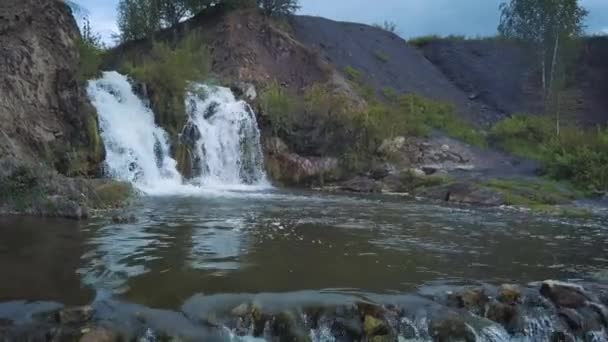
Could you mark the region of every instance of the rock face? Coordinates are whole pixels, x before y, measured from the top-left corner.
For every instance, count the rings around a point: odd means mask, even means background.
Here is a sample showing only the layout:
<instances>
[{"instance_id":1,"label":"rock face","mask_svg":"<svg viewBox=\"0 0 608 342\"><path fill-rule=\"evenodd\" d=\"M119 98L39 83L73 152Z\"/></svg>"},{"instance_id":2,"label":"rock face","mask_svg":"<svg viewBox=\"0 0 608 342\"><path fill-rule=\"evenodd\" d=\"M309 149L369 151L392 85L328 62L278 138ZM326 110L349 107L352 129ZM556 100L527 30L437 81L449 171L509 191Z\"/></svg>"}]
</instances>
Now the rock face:
<instances>
[{"instance_id":1,"label":"rock face","mask_svg":"<svg viewBox=\"0 0 608 342\"><path fill-rule=\"evenodd\" d=\"M129 185L87 178L100 175L105 153L98 129L97 115L84 90L84 80L78 79L80 33L70 9L63 1L23 0L2 0L0 7L0 214L26 214L80 219L88 217L90 209L110 208L121 203L129 197L131 190Z\"/></svg>"},{"instance_id":2,"label":"rock face","mask_svg":"<svg viewBox=\"0 0 608 342\"><path fill-rule=\"evenodd\" d=\"M271 178L285 185L322 185L326 182L335 180L340 178L341 170L337 159L330 157L306 157L290 152L284 142L280 138L266 138L264 143L266 154L266 159L267 169Z\"/></svg>"},{"instance_id":3,"label":"rock face","mask_svg":"<svg viewBox=\"0 0 608 342\"><path fill-rule=\"evenodd\" d=\"M80 33L69 8L61 1L23 0L3 0L0 4L0 157L9 156L19 160L44 162L66 175L93 175L97 173L104 156L104 150L97 131L97 117L87 98L82 85L77 78L79 58L77 45Z\"/></svg>"}]
</instances>

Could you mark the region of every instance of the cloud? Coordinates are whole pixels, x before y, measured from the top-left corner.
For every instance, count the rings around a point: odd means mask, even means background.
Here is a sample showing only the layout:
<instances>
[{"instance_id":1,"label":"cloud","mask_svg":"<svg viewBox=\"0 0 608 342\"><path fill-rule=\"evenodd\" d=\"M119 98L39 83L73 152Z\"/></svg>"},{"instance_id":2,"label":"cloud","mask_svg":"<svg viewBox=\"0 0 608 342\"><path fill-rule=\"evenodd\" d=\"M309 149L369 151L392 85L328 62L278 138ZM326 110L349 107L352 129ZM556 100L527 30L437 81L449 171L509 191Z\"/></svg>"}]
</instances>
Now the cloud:
<instances>
[{"instance_id":1,"label":"cloud","mask_svg":"<svg viewBox=\"0 0 608 342\"><path fill-rule=\"evenodd\" d=\"M406 38L431 34L448 35L485 36L495 34L499 18L499 5L505 0L384 0L380 1L358 0L300 0L302 7L300 14L304 14L327 17L334 20L360 22L370 24L391 21L397 24L399 32ZM116 21L116 11L118 0L72 0L88 10L91 22L95 30L101 33L105 41L110 42L111 35L118 32ZM587 23L588 32L603 32L608 34L608 0L581 0L581 4L590 11Z\"/></svg>"}]
</instances>

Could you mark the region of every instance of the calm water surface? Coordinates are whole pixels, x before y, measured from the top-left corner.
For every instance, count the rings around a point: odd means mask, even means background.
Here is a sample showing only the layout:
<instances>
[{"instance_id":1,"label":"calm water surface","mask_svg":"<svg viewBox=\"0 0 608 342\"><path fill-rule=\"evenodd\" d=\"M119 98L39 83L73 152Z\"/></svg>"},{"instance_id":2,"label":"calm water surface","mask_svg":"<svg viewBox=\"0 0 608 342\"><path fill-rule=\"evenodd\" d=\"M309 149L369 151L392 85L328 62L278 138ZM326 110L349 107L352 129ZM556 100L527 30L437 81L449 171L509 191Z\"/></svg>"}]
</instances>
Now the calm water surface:
<instances>
[{"instance_id":1,"label":"calm water surface","mask_svg":"<svg viewBox=\"0 0 608 342\"><path fill-rule=\"evenodd\" d=\"M28 218L0 218L0 273L0 302L18 299L59 301L68 304L85 304L97 298L114 297L153 307L174 309L196 294L283 292L305 290L387 293L406 292L431 282L524 282L548 279L587 278L608 269L608 233L605 219L570 220L542 217L508 210L447 207L395 197L360 197L297 192L277 191L264 193L229 193L197 197L144 198L131 212L139 219L135 224L113 224L110 218L100 218L85 222Z\"/></svg>"}]
</instances>

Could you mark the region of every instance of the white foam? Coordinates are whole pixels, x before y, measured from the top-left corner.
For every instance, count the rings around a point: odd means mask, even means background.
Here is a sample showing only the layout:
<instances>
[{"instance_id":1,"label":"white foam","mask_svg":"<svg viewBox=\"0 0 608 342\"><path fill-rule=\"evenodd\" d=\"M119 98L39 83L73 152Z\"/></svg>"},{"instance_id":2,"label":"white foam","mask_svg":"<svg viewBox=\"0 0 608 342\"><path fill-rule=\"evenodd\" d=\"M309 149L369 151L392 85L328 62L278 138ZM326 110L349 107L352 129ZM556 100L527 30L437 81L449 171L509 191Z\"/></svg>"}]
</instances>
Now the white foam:
<instances>
[{"instance_id":1,"label":"white foam","mask_svg":"<svg viewBox=\"0 0 608 342\"><path fill-rule=\"evenodd\" d=\"M196 179L185 180L177 169L177 163L170 155L171 148L167 133L154 123L154 114L133 91L127 77L116 72L104 72L101 79L90 81L87 89L89 97L99 113L100 131L106 150L106 174L115 179L130 182L145 195L160 196L178 195L193 196L207 195L211 196L236 195L246 192L256 192L271 188L263 170L263 161L259 132L254 114L245 102L236 100L229 89L225 88L200 85L195 86L195 91L188 94L186 103L191 124L195 125L200 132L195 149L202 172Z\"/></svg>"}]
</instances>

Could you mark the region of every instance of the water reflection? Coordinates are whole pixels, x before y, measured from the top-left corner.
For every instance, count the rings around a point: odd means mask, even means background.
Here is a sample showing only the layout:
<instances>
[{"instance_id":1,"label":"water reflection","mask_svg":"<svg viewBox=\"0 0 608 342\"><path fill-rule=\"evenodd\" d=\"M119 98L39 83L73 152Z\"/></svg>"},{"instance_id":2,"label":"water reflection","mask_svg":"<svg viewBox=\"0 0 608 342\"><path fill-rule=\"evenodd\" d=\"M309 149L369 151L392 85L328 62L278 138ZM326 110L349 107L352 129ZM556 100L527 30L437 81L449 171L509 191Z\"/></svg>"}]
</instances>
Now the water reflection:
<instances>
[{"instance_id":1,"label":"water reflection","mask_svg":"<svg viewBox=\"0 0 608 342\"><path fill-rule=\"evenodd\" d=\"M285 193L259 194L202 198L147 198L132 212L138 219L138 223L118 225L105 218L92 221L85 226L65 227L47 220L15 221L11 228L0 226L7 239L0 241L0 263L8 280L0 284L0 293L3 299L71 297L74 301L92 294L89 289L122 297L129 301L160 308L175 308L195 294L280 292L346 288L372 292L406 292L428 282L453 280L464 281L471 280L520 283L551 278L596 277L608 268L608 260L599 257L608 253L608 232L602 219L566 221L510 211L450 208L396 198L335 196ZM51 229L39 229L50 225Z\"/></svg>"},{"instance_id":2,"label":"water reflection","mask_svg":"<svg viewBox=\"0 0 608 342\"><path fill-rule=\"evenodd\" d=\"M204 270L217 270L219 275L224 271L235 270L242 266L239 262L239 256L247 254L247 232L244 218L234 218L222 221L213 221L207 222L193 231L192 238L192 245L189 260L189 264L193 269Z\"/></svg>"}]
</instances>

